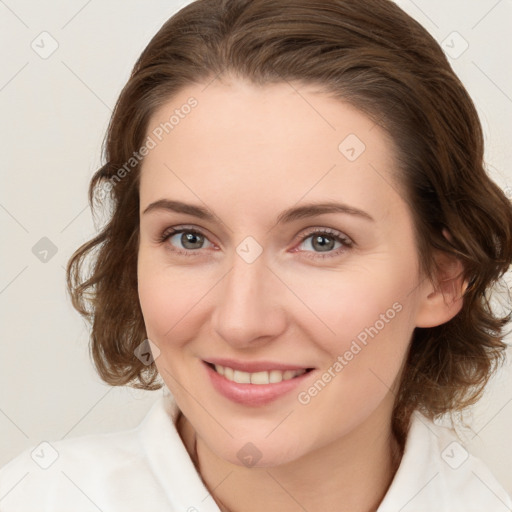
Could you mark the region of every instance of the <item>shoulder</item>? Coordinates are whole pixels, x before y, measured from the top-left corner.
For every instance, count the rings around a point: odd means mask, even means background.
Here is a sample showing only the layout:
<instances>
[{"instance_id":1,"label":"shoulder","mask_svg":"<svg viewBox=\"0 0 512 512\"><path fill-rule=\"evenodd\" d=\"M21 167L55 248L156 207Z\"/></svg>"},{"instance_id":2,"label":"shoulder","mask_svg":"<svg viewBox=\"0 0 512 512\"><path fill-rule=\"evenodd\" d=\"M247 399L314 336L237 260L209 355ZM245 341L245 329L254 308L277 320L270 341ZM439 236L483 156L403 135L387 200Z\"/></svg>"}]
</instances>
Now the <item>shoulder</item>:
<instances>
[{"instance_id":1,"label":"shoulder","mask_svg":"<svg viewBox=\"0 0 512 512\"><path fill-rule=\"evenodd\" d=\"M434 510L438 512L504 512L512 510L512 501L510 497L485 464L469 452L453 430L449 427L437 425L421 414L414 413L406 443L404 454L399 468L378 512L389 512L399 510L403 512L429 512Z\"/></svg>"},{"instance_id":2,"label":"shoulder","mask_svg":"<svg viewBox=\"0 0 512 512\"><path fill-rule=\"evenodd\" d=\"M153 405L141 424L137 428L112 433L88 435L62 440L39 443L26 449L0 469L0 509L4 512L28 512L32 510L57 512L61 510L87 511L94 510L132 510L137 504L142 509L149 504L154 504L153 510L158 510L158 504L166 503L165 494L152 476L152 461L148 458L147 439L152 429L161 430L165 414L160 397ZM167 415L167 424L171 420Z\"/></svg>"}]
</instances>

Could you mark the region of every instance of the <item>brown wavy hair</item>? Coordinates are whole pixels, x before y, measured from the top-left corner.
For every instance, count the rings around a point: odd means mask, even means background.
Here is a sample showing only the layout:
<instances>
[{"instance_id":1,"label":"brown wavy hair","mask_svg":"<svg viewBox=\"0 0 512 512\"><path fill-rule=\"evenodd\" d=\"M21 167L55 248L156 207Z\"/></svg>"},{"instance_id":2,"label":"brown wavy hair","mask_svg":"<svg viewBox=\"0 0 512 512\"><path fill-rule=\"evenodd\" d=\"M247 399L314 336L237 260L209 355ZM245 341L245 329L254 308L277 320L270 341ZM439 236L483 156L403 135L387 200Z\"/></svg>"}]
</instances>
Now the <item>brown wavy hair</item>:
<instances>
[{"instance_id":1,"label":"brown wavy hair","mask_svg":"<svg viewBox=\"0 0 512 512\"><path fill-rule=\"evenodd\" d=\"M90 352L100 377L108 383L155 390L162 386L154 363L146 366L133 353L147 336L137 293L137 258L139 238L139 192L140 162L135 162L128 176L120 180L118 172L144 144L151 115L186 85L205 84L227 73L262 85L287 81L322 86L322 90L358 108L388 132L396 147L399 181L413 213L419 258L424 274L435 281L437 273L435 250L453 255L462 262L467 286L461 311L451 321L433 328L415 329L394 405L393 427L398 439L404 441L411 412L417 409L431 417L450 411L460 410L476 401L494 370L504 358L503 328L510 319L510 310L500 315L490 307L490 293L512 262L512 204L485 172L482 128L474 104L436 41L425 29L390 0L196 0L167 20L139 57L113 111L103 147L105 165L94 174L89 186L89 202L94 213L99 203L110 206L107 220L97 236L80 247L73 255L67 265L67 284L73 305L91 324ZM98 192L108 184L106 201L99 201ZM450 241L441 234L445 229L451 234Z\"/></svg>"}]
</instances>

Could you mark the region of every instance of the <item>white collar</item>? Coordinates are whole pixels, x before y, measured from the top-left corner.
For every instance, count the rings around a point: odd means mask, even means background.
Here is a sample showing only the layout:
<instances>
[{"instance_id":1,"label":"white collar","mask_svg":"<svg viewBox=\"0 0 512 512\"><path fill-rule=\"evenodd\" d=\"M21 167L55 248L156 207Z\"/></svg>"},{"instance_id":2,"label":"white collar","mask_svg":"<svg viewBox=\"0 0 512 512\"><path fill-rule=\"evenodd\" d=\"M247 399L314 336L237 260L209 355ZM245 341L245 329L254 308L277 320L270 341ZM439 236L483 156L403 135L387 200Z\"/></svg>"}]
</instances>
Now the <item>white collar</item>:
<instances>
[{"instance_id":1,"label":"white collar","mask_svg":"<svg viewBox=\"0 0 512 512\"><path fill-rule=\"evenodd\" d=\"M417 411L413 415L407 438L404 452L400 465L392 483L377 512L504 512L512 510L512 500L483 462L467 451L452 428L437 425Z\"/></svg>"}]
</instances>

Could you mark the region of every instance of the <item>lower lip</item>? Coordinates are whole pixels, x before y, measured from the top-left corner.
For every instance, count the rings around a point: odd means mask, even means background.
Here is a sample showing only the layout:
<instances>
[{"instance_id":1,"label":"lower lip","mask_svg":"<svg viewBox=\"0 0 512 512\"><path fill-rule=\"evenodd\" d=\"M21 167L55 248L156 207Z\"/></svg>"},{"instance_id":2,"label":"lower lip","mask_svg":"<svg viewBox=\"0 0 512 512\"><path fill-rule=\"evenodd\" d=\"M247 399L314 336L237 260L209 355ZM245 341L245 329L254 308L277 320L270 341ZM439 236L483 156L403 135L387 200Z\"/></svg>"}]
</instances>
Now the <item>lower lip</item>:
<instances>
[{"instance_id":1,"label":"lower lip","mask_svg":"<svg viewBox=\"0 0 512 512\"><path fill-rule=\"evenodd\" d=\"M305 381L315 371L312 370L294 378L277 383L265 384L242 384L231 381L218 373L207 364L203 362L207 372L215 389L225 397L237 403L252 406L259 406L267 404L277 399L290 392Z\"/></svg>"}]
</instances>

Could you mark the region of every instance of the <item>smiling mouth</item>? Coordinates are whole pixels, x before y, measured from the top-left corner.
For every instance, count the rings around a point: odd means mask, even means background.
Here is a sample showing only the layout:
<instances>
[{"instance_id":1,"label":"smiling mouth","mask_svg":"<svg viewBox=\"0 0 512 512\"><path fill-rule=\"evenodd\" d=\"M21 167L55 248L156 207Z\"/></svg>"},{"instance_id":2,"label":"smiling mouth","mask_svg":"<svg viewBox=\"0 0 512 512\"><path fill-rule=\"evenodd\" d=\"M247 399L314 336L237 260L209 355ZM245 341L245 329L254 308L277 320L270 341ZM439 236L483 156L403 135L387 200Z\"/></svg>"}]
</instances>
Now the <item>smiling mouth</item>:
<instances>
[{"instance_id":1,"label":"smiling mouth","mask_svg":"<svg viewBox=\"0 0 512 512\"><path fill-rule=\"evenodd\" d=\"M254 372L247 372L216 364L206 362L207 365L220 375L232 382L243 384L268 385L269 384L279 383L283 381L291 380L300 376L313 370L313 368L309 368L296 370L287 370L283 371L279 370L262 371Z\"/></svg>"}]
</instances>

